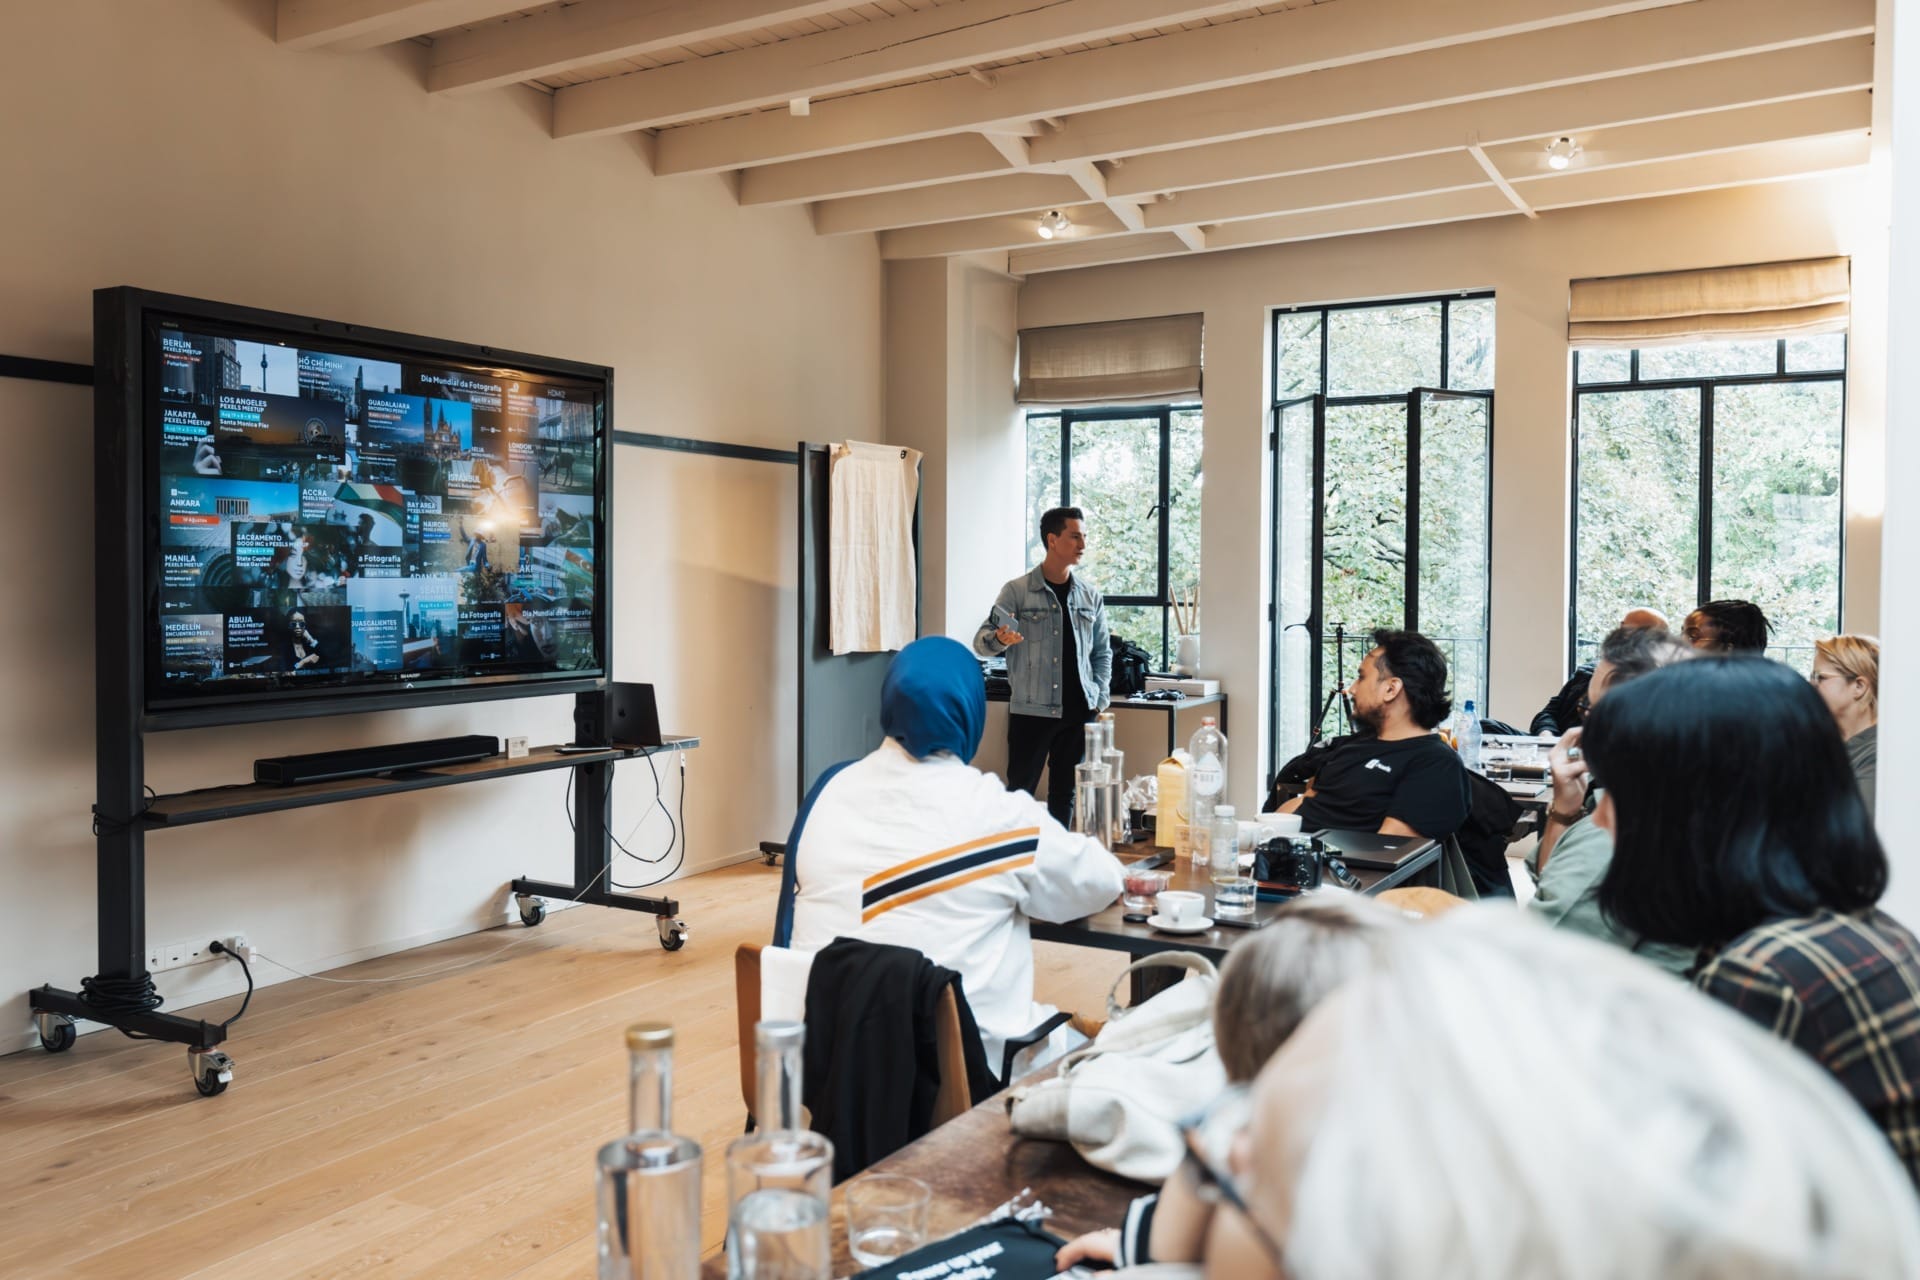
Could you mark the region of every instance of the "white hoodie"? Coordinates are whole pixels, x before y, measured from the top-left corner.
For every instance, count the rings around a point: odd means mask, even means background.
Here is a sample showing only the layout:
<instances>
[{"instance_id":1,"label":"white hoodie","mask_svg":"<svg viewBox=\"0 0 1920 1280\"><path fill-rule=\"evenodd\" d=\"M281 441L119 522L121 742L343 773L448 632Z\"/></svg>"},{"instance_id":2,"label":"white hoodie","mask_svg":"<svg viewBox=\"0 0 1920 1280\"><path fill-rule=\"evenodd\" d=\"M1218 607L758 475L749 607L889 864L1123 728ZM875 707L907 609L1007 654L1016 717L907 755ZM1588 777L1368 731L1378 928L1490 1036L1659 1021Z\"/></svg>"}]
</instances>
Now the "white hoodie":
<instances>
[{"instance_id":1,"label":"white hoodie","mask_svg":"<svg viewBox=\"0 0 1920 1280\"><path fill-rule=\"evenodd\" d=\"M917 761L891 738L833 777L816 798L797 849L789 849L797 881L791 946L814 952L841 936L917 949L935 963L959 972L990 1063L999 1071L1005 1039L1026 1032L1052 1012L1033 1002L1033 961L1028 919L1065 923L1109 906L1123 889L1120 861L1089 838L1066 831L1035 798L945 753Z\"/></svg>"}]
</instances>

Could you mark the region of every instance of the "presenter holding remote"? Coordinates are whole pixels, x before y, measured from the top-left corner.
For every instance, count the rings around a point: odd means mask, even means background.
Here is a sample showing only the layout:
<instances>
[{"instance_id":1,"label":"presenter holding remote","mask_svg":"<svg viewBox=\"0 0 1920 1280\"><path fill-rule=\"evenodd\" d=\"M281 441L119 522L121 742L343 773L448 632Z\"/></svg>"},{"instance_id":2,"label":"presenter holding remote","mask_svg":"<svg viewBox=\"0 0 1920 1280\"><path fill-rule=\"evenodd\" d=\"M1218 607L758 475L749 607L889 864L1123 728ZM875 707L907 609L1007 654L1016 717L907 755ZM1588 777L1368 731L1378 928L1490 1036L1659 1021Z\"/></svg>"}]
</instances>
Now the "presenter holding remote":
<instances>
[{"instance_id":1,"label":"presenter holding remote","mask_svg":"<svg viewBox=\"0 0 1920 1280\"><path fill-rule=\"evenodd\" d=\"M1039 524L1045 558L1032 571L1005 584L974 641L975 652L987 656L1006 655L1010 685L1007 774L1009 786L1035 795L1043 767L1048 775L1047 808L1062 825L1071 825L1075 766L1081 761L1085 725L1109 704L1111 654L1103 596L1072 571L1087 549L1083 513L1076 507L1047 510Z\"/></svg>"}]
</instances>

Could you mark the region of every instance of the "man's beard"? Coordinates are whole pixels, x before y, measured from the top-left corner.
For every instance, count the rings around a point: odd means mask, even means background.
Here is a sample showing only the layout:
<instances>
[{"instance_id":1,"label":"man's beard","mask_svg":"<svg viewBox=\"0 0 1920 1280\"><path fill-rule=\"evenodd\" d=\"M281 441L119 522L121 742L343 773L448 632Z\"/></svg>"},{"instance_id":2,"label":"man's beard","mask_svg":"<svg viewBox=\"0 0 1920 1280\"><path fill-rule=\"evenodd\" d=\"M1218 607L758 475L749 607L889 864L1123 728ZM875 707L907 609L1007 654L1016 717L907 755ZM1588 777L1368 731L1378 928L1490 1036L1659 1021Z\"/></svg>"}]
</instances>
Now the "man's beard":
<instances>
[{"instance_id":1,"label":"man's beard","mask_svg":"<svg viewBox=\"0 0 1920 1280\"><path fill-rule=\"evenodd\" d=\"M1384 720L1384 707L1377 705L1367 710L1355 705L1351 714L1356 727L1364 732L1366 736L1378 736Z\"/></svg>"}]
</instances>

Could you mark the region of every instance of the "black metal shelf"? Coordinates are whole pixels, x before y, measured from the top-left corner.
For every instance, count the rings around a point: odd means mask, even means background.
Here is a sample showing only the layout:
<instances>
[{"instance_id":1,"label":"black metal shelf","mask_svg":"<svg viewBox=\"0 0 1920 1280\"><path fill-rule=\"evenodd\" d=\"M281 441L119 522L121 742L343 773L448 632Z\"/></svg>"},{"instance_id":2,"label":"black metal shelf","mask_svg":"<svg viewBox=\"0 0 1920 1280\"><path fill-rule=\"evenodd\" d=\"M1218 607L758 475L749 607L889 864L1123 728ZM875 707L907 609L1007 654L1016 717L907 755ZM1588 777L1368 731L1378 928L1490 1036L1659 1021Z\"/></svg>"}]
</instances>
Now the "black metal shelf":
<instances>
[{"instance_id":1,"label":"black metal shelf","mask_svg":"<svg viewBox=\"0 0 1920 1280\"><path fill-rule=\"evenodd\" d=\"M618 746L590 752L560 752L554 745L532 749L526 757L514 759L501 755L466 763L395 772L383 775L286 786L257 783L160 795L153 800L137 821L147 829L162 829L509 776L613 762L698 747L699 737L671 737L658 747Z\"/></svg>"}]
</instances>

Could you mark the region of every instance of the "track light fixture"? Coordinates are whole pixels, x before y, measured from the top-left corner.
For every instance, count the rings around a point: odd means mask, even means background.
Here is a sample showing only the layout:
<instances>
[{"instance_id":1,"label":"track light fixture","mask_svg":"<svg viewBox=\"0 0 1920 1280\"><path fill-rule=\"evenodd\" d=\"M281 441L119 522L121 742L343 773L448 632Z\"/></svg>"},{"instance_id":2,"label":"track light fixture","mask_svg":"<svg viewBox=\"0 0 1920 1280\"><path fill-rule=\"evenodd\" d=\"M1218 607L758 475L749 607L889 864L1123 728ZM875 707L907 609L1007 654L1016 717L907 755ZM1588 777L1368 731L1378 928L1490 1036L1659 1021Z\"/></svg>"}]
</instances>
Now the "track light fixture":
<instances>
[{"instance_id":1,"label":"track light fixture","mask_svg":"<svg viewBox=\"0 0 1920 1280\"><path fill-rule=\"evenodd\" d=\"M1067 216L1058 210L1049 210L1040 217L1038 224L1038 233L1041 238L1050 240L1066 232L1071 225Z\"/></svg>"},{"instance_id":2,"label":"track light fixture","mask_svg":"<svg viewBox=\"0 0 1920 1280\"><path fill-rule=\"evenodd\" d=\"M1581 148L1569 137L1563 136L1556 139L1546 147L1548 166L1557 171L1567 169L1575 158L1581 153Z\"/></svg>"}]
</instances>

